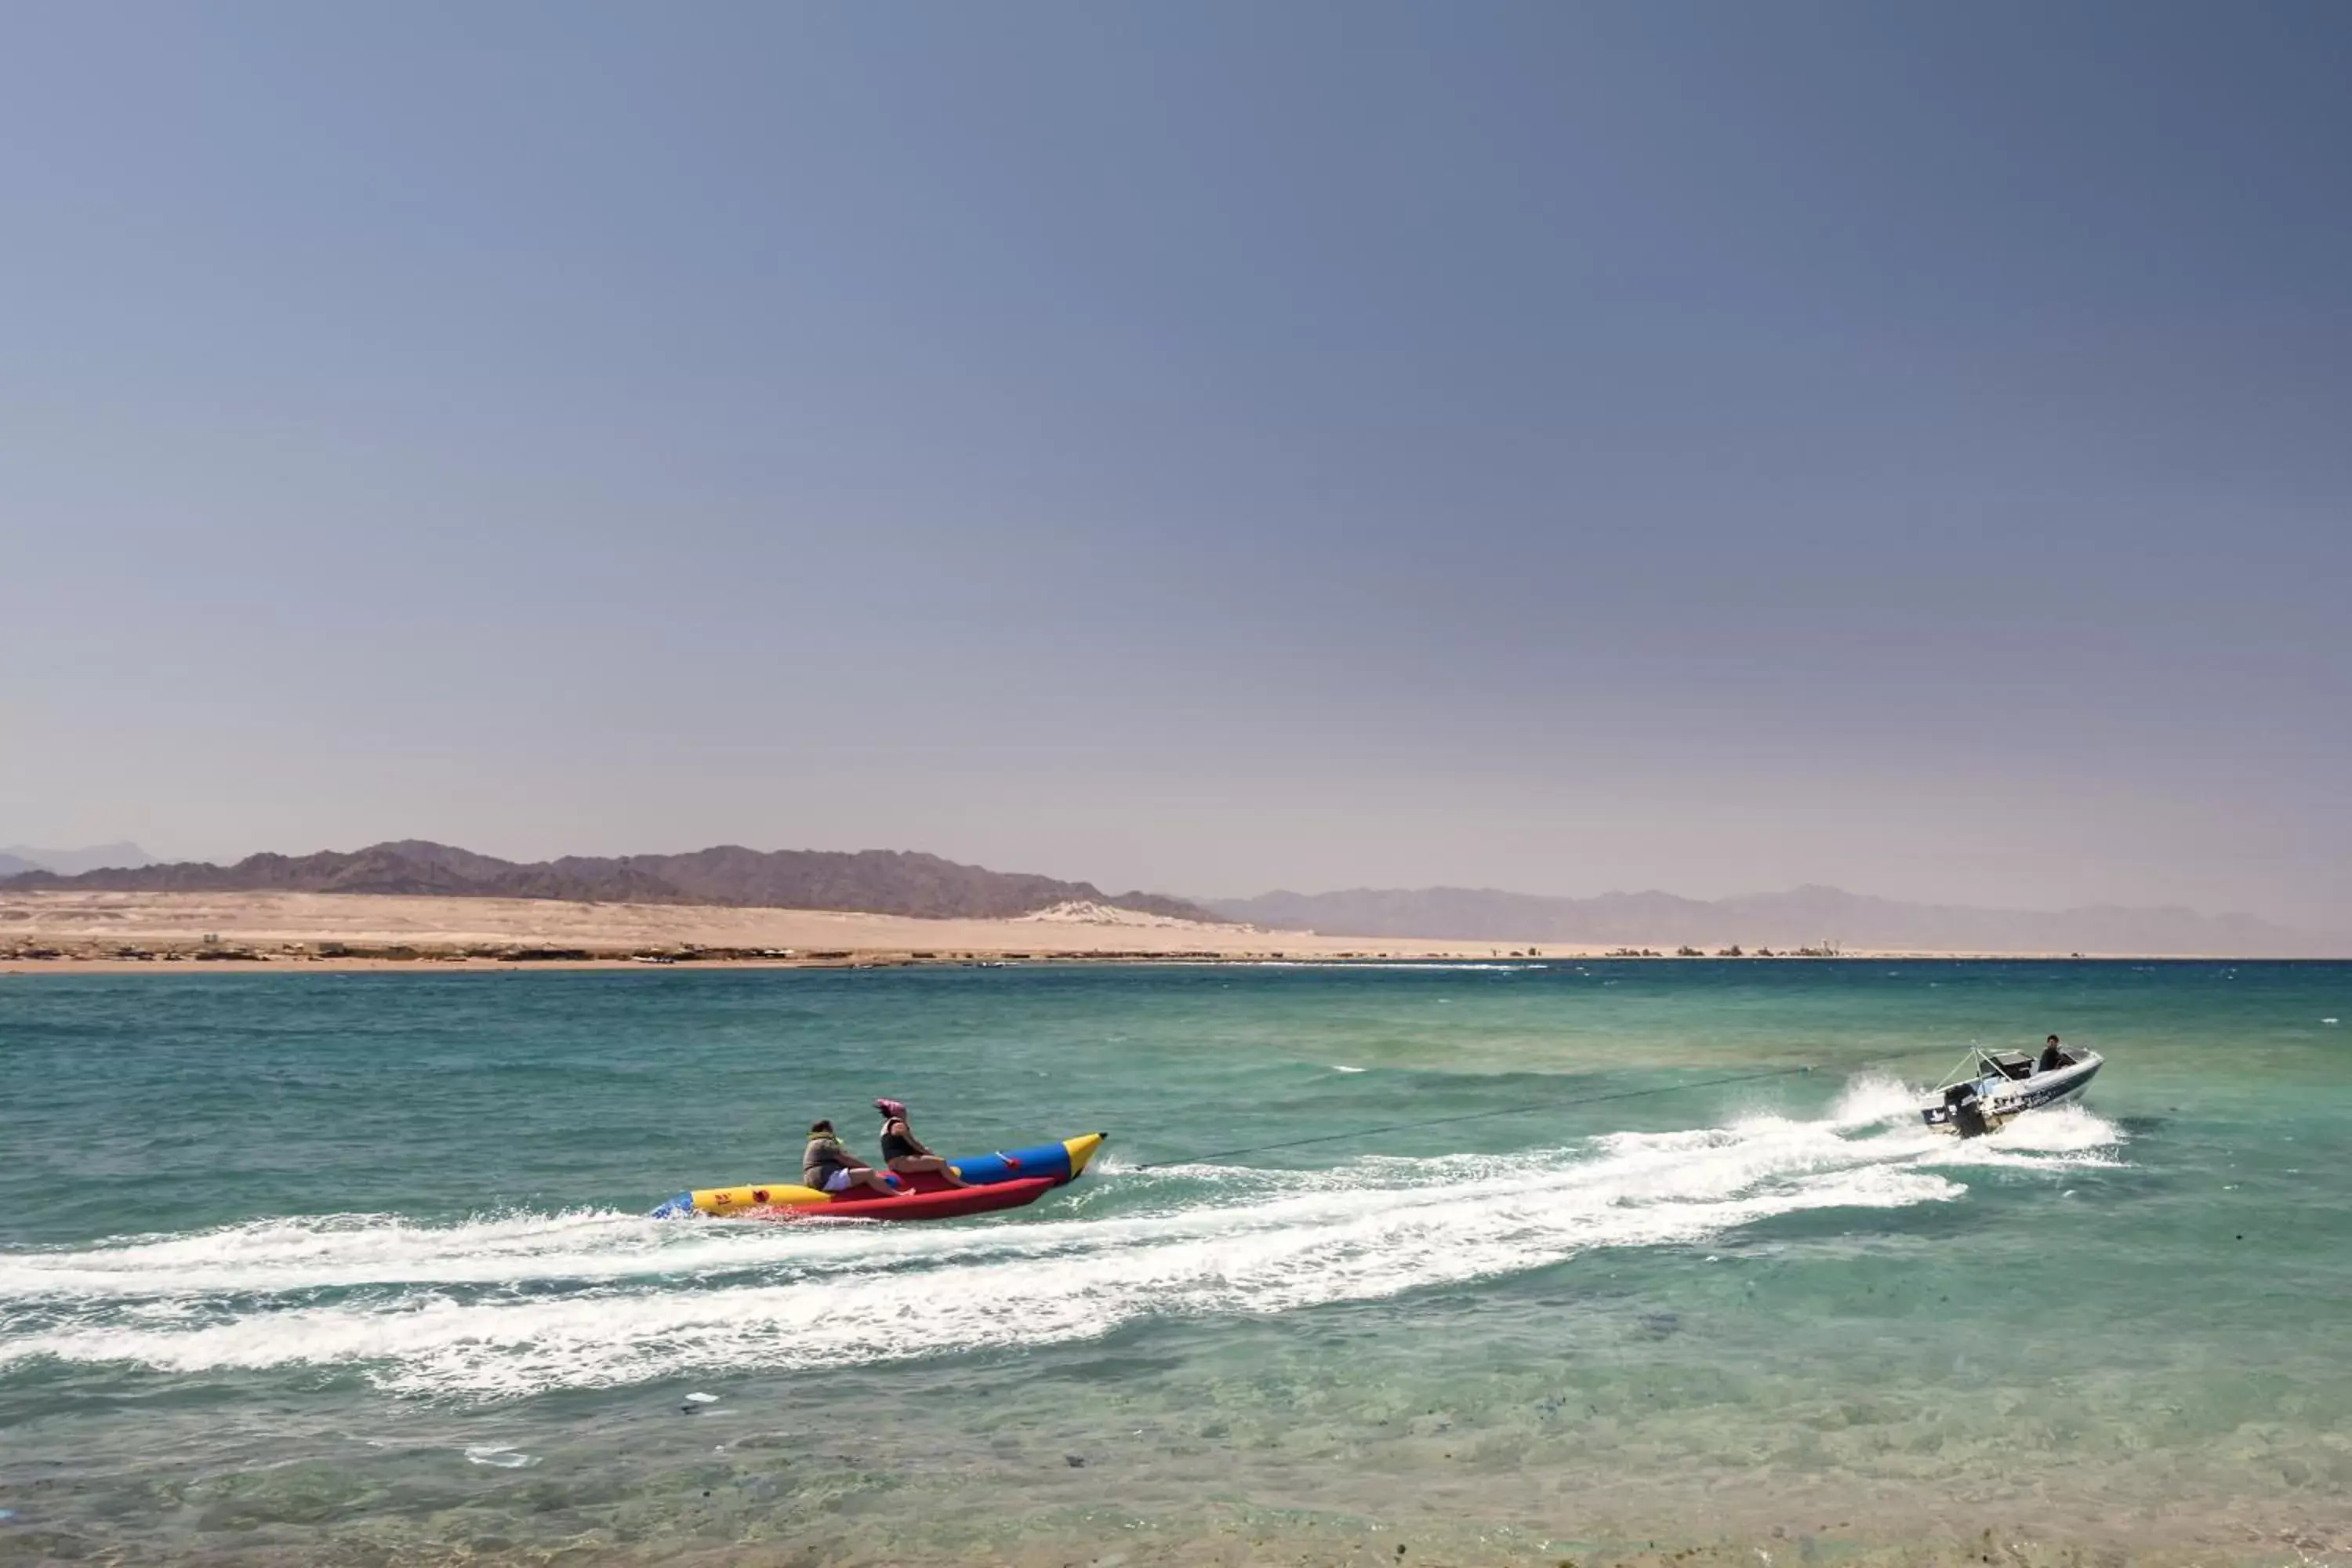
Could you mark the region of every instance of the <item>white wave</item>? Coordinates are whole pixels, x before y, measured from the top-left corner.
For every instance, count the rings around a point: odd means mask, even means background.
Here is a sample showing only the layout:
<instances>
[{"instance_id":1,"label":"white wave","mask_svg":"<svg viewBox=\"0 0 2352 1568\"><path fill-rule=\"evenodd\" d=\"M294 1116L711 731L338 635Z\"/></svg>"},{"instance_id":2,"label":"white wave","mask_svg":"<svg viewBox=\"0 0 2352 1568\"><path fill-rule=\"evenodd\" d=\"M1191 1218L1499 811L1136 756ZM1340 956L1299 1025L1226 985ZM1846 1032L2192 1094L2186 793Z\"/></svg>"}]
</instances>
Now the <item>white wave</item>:
<instances>
[{"instance_id":1,"label":"white wave","mask_svg":"<svg viewBox=\"0 0 2352 1568\"><path fill-rule=\"evenodd\" d=\"M502 1468L518 1468L534 1466L540 1462L537 1458L511 1448L499 1447L475 1446L463 1449L463 1457L470 1463Z\"/></svg>"},{"instance_id":2,"label":"white wave","mask_svg":"<svg viewBox=\"0 0 2352 1568\"><path fill-rule=\"evenodd\" d=\"M2120 1163L2116 1150L2122 1139L2117 1127L2077 1103L2025 1112L1989 1137L1969 1140L1944 1139L1935 1158L1937 1164L2007 1163L2057 1168Z\"/></svg>"},{"instance_id":3,"label":"white wave","mask_svg":"<svg viewBox=\"0 0 2352 1568\"><path fill-rule=\"evenodd\" d=\"M762 1234L748 1228L667 1225L610 1211L581 1210L554 1215L512 1215L439 1226L416 1224L396 1215L345 1215L255 1222L180 1236L130 1238L118 1244L51 1253L0 1255L0 1300L44 1296L267 1293L381 1284L500 1283L531 1278L618 1279L666 1273L688 1275L751 1262L742 1245Z\"/></svg>"},{"instance_id":4,"label":"white wave","mask_svg":"<svg viewBox=\"0 0 2352 1568\"><path fill-rule=\"evenodd\" d=\"M1958 1196L1969 1165L2069 1166L2110 1158L2116 1131L2078 1107L2020 1119L1997 1138L1959 1143L1905 1120L1916 1091L1870 1080L1851 1087L1829 1117L1811 1122L1761 1115L1717 1129L1609 1135L1569 1149L1424 1160L1371 1157L1307 1173L1203 1166L1099 1172L1087 1207L1115 1198L1125 1213L986 1226L846 1227L665 1223L611 1214L496 1216L435 1227L380 1215L282 1221L92 1247L0 1257L0 1317L44 1325L0 1341L0 1364L36 1356L189 1372L352 1364L394 1391L494 1397L701 1373L820 1366L1085 1339L1148 1315L1267 1315L1522 1272L1601 1247L1690 1245L1774 1215L1832 1207L1890 1209Z\"/></svg>"}]
</instances>

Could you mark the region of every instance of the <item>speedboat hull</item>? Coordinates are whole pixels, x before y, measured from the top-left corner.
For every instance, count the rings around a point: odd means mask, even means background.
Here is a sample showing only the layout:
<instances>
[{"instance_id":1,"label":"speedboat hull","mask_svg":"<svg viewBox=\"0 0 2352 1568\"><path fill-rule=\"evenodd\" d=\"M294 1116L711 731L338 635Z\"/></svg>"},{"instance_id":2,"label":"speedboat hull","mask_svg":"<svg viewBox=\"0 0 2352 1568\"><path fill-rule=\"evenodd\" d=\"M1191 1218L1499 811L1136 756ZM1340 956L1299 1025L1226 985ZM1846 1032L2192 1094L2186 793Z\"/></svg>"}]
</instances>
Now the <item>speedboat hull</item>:
<instances>
[{"instance_id":1,"label":"speedboat hull","mask_svg":"<svg viewBox=\"0 0 2352 1568\"><path fill-rule=\"evenodd\" d=\"M948 1218L1025 1205L1081 1174L1107 1137L1098 1131L1054 1143L949 1161L966 1185L956 1187L938 1174L891 1175L897 1193L884 1195L865 1185L829 1194L798 1184L750 1184L681 1193L652 1212L656 1218L737 1217L763 1219L848 1218L898 1220Z\"/></svg>"},{"instance_id":2,"label":"speedboat hull","mask_svg":"<svg viewBox=\"0 0 2352 1568\"><path fill-rule=\"evenodd\" d=\"M2078 1051L2067 1063L2046 1072L2035 1071L2021 1078L1990 1059L1982 1064L1991 1069L1982 1075L1944 1086L1936 1100L1922 1107L1922 1120L1929 1128L1967 1138L1995 1131L2026 1111L2074 1102L2081 1098L2104 1062L2096 1051Z\"/></svg>"}]
</instances>

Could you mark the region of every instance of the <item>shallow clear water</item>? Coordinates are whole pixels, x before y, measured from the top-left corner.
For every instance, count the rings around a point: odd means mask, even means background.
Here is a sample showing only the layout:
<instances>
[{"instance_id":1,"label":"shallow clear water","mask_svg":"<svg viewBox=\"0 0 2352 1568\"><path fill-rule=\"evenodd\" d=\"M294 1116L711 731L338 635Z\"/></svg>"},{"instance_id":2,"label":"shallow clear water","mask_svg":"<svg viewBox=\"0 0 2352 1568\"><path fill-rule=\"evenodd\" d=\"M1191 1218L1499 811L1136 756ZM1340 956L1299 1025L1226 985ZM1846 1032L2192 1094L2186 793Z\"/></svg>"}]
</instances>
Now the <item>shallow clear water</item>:
<instances>
[{"instance_id":1,"label":"shallow clear water","mask_svg":"<svg viewBox=\"0 0 2352 1568\"><path fill-rule=\"evenodd\" d=\"M1409 1542L1440 1561L1600 1559L1675 1543L1792 1542L1800 1555L1966 1550L1987 1530L2021 1556L2074 1549L2282 1563L2342 1556L2352 1521L2352 964L1554 963L1549 964L0 978L0 1558L597 1556L831 1560L1373 1560ZM1014 1215L926 1226L653 1223L643 1211L685 1185L793 1178L805 1121L828 1113L868 1144L874 1095L908 1099L928 1140L954 1153L1106 1129L1112 1152L1080 1184ZM2109 1057L2087 1101L1962 1146L1912 1126L1907 1106L1972 1040L2023 1045L2053 1027Z\"/></svg>"}]
</instances>

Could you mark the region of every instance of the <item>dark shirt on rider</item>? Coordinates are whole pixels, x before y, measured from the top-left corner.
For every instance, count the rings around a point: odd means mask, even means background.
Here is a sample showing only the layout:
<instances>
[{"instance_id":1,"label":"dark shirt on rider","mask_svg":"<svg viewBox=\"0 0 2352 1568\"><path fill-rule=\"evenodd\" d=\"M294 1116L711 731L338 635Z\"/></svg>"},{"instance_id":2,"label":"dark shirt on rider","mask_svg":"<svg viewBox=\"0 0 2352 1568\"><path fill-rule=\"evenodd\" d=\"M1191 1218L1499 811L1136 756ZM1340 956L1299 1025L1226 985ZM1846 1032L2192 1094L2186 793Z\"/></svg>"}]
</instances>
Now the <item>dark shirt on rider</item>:
<instances>
[{"instance_id":1,"label":"dark shirt on rider","mask_svg":"<svg viewBox=\"0 0 2352 1568\"><path fill-rule=\"evenodd\" d=\"M811 1138L804 1150L803 1184L823 1192L826 1181L838 1170L848 1168L846 1152L836 1137Z\"/></svg>"}]
</instances>

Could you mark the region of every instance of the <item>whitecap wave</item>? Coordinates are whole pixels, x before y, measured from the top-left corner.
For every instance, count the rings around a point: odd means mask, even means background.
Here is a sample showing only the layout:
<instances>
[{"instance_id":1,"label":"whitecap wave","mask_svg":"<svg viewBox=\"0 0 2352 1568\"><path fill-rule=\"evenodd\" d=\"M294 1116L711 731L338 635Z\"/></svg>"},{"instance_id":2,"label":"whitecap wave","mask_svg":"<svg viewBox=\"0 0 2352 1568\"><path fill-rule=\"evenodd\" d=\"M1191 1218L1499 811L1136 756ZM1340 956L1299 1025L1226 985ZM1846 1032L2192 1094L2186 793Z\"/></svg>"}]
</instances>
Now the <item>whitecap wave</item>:
<instances>
[{"instance_id":1,"label":"whitecap wave","mask_svg":"<svg viewBox=\"0 0 2352 1568\"><path fill-rule=\"evenodd\" d=\"M535 1466L540 1462L537 1458L509 1447L487 1446L472 1446L463 1449L463 1457L470 1463L501 1468L519 1468Z\"/></svg>"}]
</instances>

